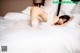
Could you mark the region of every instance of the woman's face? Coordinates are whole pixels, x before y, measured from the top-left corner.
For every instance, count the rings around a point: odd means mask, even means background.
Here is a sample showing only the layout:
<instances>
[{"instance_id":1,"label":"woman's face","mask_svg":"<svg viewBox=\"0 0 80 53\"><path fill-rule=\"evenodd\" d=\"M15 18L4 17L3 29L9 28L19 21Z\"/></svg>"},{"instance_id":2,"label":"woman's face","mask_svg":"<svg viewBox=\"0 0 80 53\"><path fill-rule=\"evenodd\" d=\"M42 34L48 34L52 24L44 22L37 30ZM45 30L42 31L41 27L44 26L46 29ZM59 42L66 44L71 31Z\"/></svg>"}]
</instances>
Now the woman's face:
<instances>
[{"instance_id":1,"label":"woman's face","mask_svg":"<svg viewBox=\"0 0 80 53\"><path fill-rule=\"evenodd\" d=\"M59 19L58 22L59 25L64 24L66 20L67 19Z\"/></svg>"}]
</instances>

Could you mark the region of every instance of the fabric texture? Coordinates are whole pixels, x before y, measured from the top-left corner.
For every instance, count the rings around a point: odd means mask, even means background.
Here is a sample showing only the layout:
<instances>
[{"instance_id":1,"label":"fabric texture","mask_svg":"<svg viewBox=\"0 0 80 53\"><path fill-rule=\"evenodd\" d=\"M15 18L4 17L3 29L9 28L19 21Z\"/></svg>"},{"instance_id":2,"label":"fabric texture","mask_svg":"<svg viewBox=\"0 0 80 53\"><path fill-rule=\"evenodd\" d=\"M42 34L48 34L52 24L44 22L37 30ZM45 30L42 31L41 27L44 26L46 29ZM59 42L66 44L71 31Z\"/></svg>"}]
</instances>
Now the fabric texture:
<instances>
[{"instance_id":1,"label":"fabric texture","mask_svg":"<svg viewBox=\"0 0 80 53\"><path fill-rule=\"evenodd\" d=\"M45 2L44 6L41 6L42 9L49 14L54 15L58 14L57 13L58 4L52 2L54 2L59 1L57 0L45 0Z\"/></svg>"},{"instance_id":2,"label":"fabric texture","mask_svg":"<svg viewBox=\"0 0 80 53\"><path fill-rule=\"evenodd\" d=\"M72 11L71 13L74 14L80 14L80 2L79 2Z\"/></svg>"},{"instance_id":3,"label":"fabric texture","mask_svg":"<svg viewBox=\"0 0 80 53\"><path fill-rule=\"evenodd\" d=\"M74 3L70 0L62 0L63 3L64 1L67 2L67 1L72 3L65 3L61 4L61 7L59 16L62 15L66 14L67 15L71 15L72 10L75 8L76 4Z\"/></svg>"},{"instance_id":4,"label":"fabric texture","mask_svg":"<svg viewBox=\"0 0 80 53\"><path fill-rule=\"evenodd\" d=\"M30 15L31 6L26 7L23 11L20 11L24 14Z\"/></svg>"},{"instance_id":5,"label":"fabric texture","mask_svg":"<svg viewBox=\"0 0 80 53\"><path fill-rule=\"evenodd\" d=\"M24 13L13 12L9 12L2 18L10 20L28 20L30 16L28 15L22 14Z\"/></svg>"}]
</instances>

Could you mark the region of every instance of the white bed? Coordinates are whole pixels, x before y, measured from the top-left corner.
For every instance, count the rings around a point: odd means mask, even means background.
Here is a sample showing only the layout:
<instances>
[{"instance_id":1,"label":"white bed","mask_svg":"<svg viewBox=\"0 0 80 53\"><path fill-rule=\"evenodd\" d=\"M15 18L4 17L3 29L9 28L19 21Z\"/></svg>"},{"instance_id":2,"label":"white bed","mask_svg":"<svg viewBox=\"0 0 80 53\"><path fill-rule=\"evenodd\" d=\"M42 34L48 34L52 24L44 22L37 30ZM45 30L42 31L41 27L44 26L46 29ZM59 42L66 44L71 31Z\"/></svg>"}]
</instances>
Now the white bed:
<instances>
[{"instance_id":1,"label":"white bed","mask_svg":"<svg viewBox=\"0 0 80 53\"><path fill-rule=\"evenodd\" d=\"M26 9L21 12L23 13L15 12L11 12L7 13L4 17L4 19L0 19L0 53L80 53L80 24L79 26L80 20L80 14L76 15L78 14L76 14L71 15L75 17L75 19L66 25L68 26L63 27L55 26L50 26L45 23L43 23L40 25L40 29L36 30L33 29L29 26L30 10L31 7L29 7L27 8ZM45 4L46 6L40 8L42 8L47 7L44 9L48 9L48 11L47 12L51 14L55 15L57 11L56 12L58 5L56 4L53 6L53 0L46 0ZM65 11L64 13L70 14L68 13L70 12L67 12L72 10L72 8L67 8L67 4L66 7L63 3L63 5L60 12L62 16L63 12L64 11ZM1 46L7 46L7 51L5 52L1 51L2 47L1 49ZM54 0L54 1L58 1L59 0ZM65 8L67 9L62 9ZM74 6L73 7L74 9ZM48 12L49 11L51 12Z\"/></svg>"},{"instance_id":2,"label":"white bed","mask_svg":"<svg viewBox=\"0 0 80 53\"><path fill-rule=\"evenodd\" d=\"M61 27L53 26L49 26L45 24L45 23L41 25L41 29L37 30L34 30L29 26L28 21L29 23L28 17L29 19L29 15L25 15L25 17L22 13L11 12L13 13L8 13L3 17L7 19L1 19L0 22L0 47L3 46L7 46L8 47L8 51L5 53L80 53L80 26L70 27L72 26ZM17 20L15 17L16 14L17 18L20 16L21 17L22 15L22 18L21 18ZM24 16L24 19L22 19L23 17ZM15 23L20 22L17 24ZM26 16L27 19L25 19ZM3 52L1 51L0 52L1 53ZM10 19L7 18L9 18L10 16ZM0 50L2 49L0 48ZM7 16L8 14L8 17Z\"/></svg>"}]
</instances>

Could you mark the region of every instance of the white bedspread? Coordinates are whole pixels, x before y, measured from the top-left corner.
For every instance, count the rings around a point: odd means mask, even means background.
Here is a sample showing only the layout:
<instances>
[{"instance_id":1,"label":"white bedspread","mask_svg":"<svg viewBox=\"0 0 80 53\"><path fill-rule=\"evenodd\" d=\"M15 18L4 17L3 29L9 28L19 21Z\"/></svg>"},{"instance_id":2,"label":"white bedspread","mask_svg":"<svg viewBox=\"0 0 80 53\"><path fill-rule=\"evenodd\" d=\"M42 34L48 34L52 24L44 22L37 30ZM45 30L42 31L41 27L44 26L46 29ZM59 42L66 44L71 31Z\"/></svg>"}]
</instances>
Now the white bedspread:
<instances>
[{"instance_id":1,"label":"white bedspread","mask_svg":"<svg viewBox=\"0 0 80 53\"><path fill-rule=\"evenodd\" d=\"M26 21L21 20L17 25L16 23L17 21L4 20L0 20L0 46L7 46L8 48L8 49L7 53L80 53L80 29L79 27L75 28L65 27L60 27L52 26L44 25L40 26L43 28L38 30L33 30L30 26L26 24ZM0 52L1 53L1 50Z\"/></svg>"}]
</instances>

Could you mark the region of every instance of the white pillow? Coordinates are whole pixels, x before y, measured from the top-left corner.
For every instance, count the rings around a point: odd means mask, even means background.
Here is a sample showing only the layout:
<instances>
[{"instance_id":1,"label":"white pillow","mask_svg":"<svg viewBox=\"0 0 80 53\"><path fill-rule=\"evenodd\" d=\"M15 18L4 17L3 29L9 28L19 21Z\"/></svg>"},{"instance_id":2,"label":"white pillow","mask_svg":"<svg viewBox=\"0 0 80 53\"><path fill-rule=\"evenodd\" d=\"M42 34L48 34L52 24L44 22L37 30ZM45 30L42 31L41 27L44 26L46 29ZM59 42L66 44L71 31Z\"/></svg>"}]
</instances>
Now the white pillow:
<instances>
[{"instance_id":1,"label":"white pillow","mask_svg":"<svg viewBox=\"0 0 80 53\"><path fill-rule=\"evenodd\" d=\"M58 14L57 13L58 4L52 2L59 1L57 0L45 0L45 3L43 7L40 8L45 9L43 10L50 14L54 15Z\"/></svg>"},{"instance_id":2,"label":"white pillow","mask_svg":"<svg viewBox=\"0 0 80 53\"><path fill-rule=\"evenodd\" d=\"M24 14L26 14L30 15L31 6L30 6L26 8L22 11L20 11Z\"/></svg>"},{"instance_id":3,"label":"white pillow","mask_svg":"<svg viewBox=\"0 0 80 53\"><path fill-rule=\"evenodd\" d=\"M8 13L3 17L4 19L15 20L29 20L30 16L28 15L23 14L23 13L14 12L10 12Z\"/></svg>"},{"instance_id":4,"label":"white pillow","mask_svg":"<svg viewBox=\"0 0 80 53\"><path fill-rule=\"evenodd\" d=\"M74 14L80 14L80 2L79 2L72 11L71 13Z\"/></svg>"},{"instance_id":5,"label":"white pillow","mask_svg":"<svg viewBox=\"0 0 80 53\"><path fill-rule=\"evenodd\" d=\"M72 14L73 17L74 15L74 19L67 24L68 27L77 27L80 23L80 15L78 14Z\"/></svg>"},{"instance_id":6,"label":"white pillow","mask_svg":"<svg viewBox=\"0 0 80 53\"><path fill-rule=\"evenodd\" d=\"M72 3L65 3L61 5L61 7L60 11L59 16L66 14L67 15L71 15L72 10L73 10L76 5L75 3L74 3L70 0L62 0L62 2L66 1L65 2L67 1Z\"/></svg>"}]
</instances>

